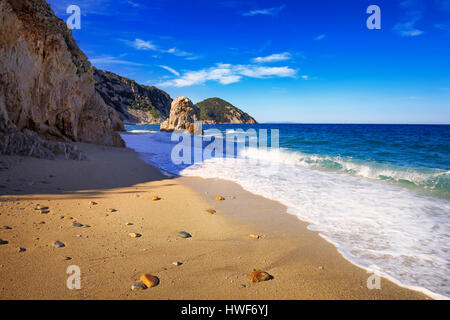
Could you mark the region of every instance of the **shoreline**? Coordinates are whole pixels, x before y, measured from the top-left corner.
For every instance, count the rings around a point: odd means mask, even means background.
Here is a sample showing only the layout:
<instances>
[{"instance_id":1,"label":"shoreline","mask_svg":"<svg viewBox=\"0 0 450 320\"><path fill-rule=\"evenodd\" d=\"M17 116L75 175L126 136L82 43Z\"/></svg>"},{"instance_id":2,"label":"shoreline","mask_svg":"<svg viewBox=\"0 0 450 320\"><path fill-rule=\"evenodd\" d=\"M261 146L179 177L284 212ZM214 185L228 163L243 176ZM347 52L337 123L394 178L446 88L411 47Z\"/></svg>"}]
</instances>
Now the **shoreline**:
<instances>
[{"instance_id":1,"label":"shoreline","mask_svg":"<svg viewBox=\"0 0 450 320\"><path fill-rule=\"evenodd\" d=\"M368 290L364 284L369 274L344 258L335 247L313 231L307 229L307 223L286 212L286 208L279 203L247 192L238 185L225 180L184 177L170 179L154 167L146 163L133 150L77 144L87 155L87 161L45 160L10 156L2 158L9 168L0 172L2 182L0 225L10 225L12 230L0 230L0 238L10 242L0 247L2 261L0 271L1 294L7 299L252 299L430 299L425 294L398 286L385 278L381 279L381 290ZM65 268L72 264L80 266L85 275L82 290L67 290ZM140 274L151 271L162 280L159 286L140 292L131 291L130 287ZM249 281L248 275L253 268L260 268L273 276L272 280L256 284ZM46 215L37 214L33 207L40 202L49 205L50 213ZM50 247L53 240L60 240L67 244L65 248L57 249ZM175 234L182 230L192 233L191 239L179 239ZM88 224L90 228L73 228L72 221ZM142 233L142 238L132 239L127 236L130 231ZM215 209L217 214L209 215L203 211L209 208ZM213 198L219 194L225 197L225 201L218 202ZM259 240L248 238L251 233L262 235ZM154 202L149 199L155 193L162 199ZM107 214L106 209L115 207L119 212ZM26 247L26 252L18 252L17 247ZM171 264L175 261L183 262L179 267ZM127 221L132 221L134 226L126 226ZM96 201L98 205L89 205L89 201ZM60 216L71 216L70 221Z\"/></svg>"}]
</instances>

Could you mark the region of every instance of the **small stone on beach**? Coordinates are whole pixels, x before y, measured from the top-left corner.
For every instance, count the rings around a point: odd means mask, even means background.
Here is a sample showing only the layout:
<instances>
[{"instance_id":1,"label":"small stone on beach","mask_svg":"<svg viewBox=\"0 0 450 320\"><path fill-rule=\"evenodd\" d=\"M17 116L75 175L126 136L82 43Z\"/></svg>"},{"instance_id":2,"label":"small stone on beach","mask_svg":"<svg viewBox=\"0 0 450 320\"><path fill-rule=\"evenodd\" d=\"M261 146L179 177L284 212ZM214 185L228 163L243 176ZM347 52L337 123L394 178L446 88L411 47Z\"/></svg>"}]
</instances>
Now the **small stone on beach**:
<instances>
[{"instance_id":1,"label":"small stone on beach","mask_svg":"<svg viewBox=\"0 0 450 320\"><path fill-rule=\"evenodd\" d=\"M160 200L160 197L158 196L152 196L152 201L156 201Z\"/></svg>"},{"instance_id":2,"label":"small stone on beach","mask_svg":"<svg viewBox=\"0 0 450 320\"><path fill-rule=\"evenodd\" d=\"M134 224L130 222L127 222L126 225L128 226L132 226Z\"/></svg>"},{"instance_id":3,"label":"small stone on beach","mask_svg":"<svg viewBox=\"0 0 450 320\"><path fill-rule=\"evenodd\" d=\"M73 222L72 226L75 227L83 227L83 224L77 222Z\"/></svg>"},{"instance_id":4,"label":"small stone on beach","mask_svg":"<svg viewBox=\"0 0 450 320\"><path fill-rule=\"evenodd\" d=\"M250 279L253 283L265 281L269 280L272 277L266 272L264 272L260 270L253 269L253 270L250 274Z\"/></svg>"},{"instance_id":5,"label":"small stone on beach","mask_svg":"<svg viewBox=\"0 0 450 320\"><path fill-rule=\"evenodd\" d=\"M8 244L8 241L0 239L0 245L4 245Z\"/></svg>"},{"instance_id":6,"label":"small stone on beach","mask_svg":"<svg viewBox=\"0 0 450 320\"><path fill-rule=\"evenodd\" d=\"M58 248L65 247L65 244L59 241L55 241L53 244L53 247Z\"/></svg>"},{"instance_id":7,"label":"small stone on beach","mask_svg":"<svg viewBox=\"0 0 450 320\"><path fill-rule=\"evenodd\" d=\"M117 210L112 208L108 208L107 211L107 212L112 213L117 211Z\"/></svg>"},{"instance_id":8,"label":"small stone on beach","mask_svg":"<svg viewBox=\"0 0 450 320\"><path fill-rule=\"evenodd\" d=\"M211 214L211 215L216 213L217 212L213 209L208 209L204 211L206 212L204 213L210 214Z\"/></svg>"},{"instance_id":9,"label":"small stone on beach","mask_svg":"<svg viewBox=\"0 0 450 320\"><path fill-rule=\"evenodd\" d=\"M172 263L172 264L176 266L178 266L182 265L182 263L177 261Z\"/></svg>"},{"instance_id":10,"label":"small stone on beach","mask_svg":"<svg viewBox=\"0 0 450 320\"><path fill-rule=\"evenodd\" d=\"M97 203L93 201L90 201L89 204L92 205L97 205Z\"/></svg>"},{"instance_id":11,"label":"small stone on beach","mask_svg":"<svg viewBox=\"0 0 450 320\"><path fill-rule=\"evenodd\" d=\"M259 239L262 237L260 235L254 234L250 234L249 237L255 239Z\"/></svg>"},{"instance_id":12,"label":"small stone on beach","mask_svg":"<svg viewBox=\"0 0 450 320\"><path fill-rule=\"evenodd\" d=\"M182 238L188 238L192 237L190 233L189 235L189 233L184 231L180 231L179 233L178 231L178 236Z\"/></svg>"},{"instance_id":13,"label":"small stone on beach","mask_svg":"<svg viewBox=\"0 0 450 320\"><path fill-rule=\"evenodd\" d=\"M134 283L131 287L131 290L134 291L138 291L147 289L147 287L144 283L140 282L138 282Z\"/></svg>"},{"instance_id":14,"label":"small stone on beach","mask_svg":"<svg viewBox=\"0 0 450 320\"><path fill-rule=\"evenodd\" d=\"M20 247L18 248L18 252L25 252L26 250L26 248Z\"/></svg>"},{"instance_id":15,"label":"small stone on beach","mask_svg":"<svg viewBox=\"0 0 450 320\"><path fill-rule=\"evenodd\" d=\"M129 236L132 238L138 238L142 236L141 234L137 233L129 233Z\"/></svg>"},{"instance_id":16,"label":"small stone on beach","mask_svg":"<svg viewBox=\"0 0 450 320\"><path fill-rule=\"evenodd\" d=\"M150 288L158 285L159 284L159 280L157 277L150 274L144 274L140 276L140 280L146 287Z\"/></svg>"},{"instance_id":17,"label":"small stone on beach","mask_svg":"<svg viewBox=\"0 0 450 320\"><path fill-rule=\"evenodd\" d=\"M225 198L221 196L216 196L216 200L218 201L222 201L226 199Z\"/></svg>"},{"instance_id":18,"label":"small stone on beach","mask_svg":"<svg viewBox=\"0 0 450 320\"><path fill-rule=\"evenodd\" d=\"M8 226L3 226L2 228L6 230L11 230L12 228Z\"/></svg>"}]
</instances>

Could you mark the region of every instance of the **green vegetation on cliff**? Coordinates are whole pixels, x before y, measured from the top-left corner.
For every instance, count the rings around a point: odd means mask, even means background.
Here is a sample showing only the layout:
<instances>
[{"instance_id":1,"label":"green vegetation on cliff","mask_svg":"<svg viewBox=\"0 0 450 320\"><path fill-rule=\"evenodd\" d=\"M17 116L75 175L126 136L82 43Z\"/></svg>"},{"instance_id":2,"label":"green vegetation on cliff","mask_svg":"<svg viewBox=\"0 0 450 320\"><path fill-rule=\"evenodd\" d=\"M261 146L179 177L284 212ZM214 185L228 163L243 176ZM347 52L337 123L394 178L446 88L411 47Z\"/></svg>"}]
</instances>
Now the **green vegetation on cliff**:
<instances>
[{"instance_id":1,"label":"green vegetation on cliff","mask_svg":"<svg viewBox=\"0 0 450 320\"><path fill-rule=\"evenodd\" d=\"M204 100L196 104L200 111L200 120L211 120L217 123L257 123L253 118L246 113L232 105L232 104L222 99L216 97Z\"/></svg>"}]
</instances>

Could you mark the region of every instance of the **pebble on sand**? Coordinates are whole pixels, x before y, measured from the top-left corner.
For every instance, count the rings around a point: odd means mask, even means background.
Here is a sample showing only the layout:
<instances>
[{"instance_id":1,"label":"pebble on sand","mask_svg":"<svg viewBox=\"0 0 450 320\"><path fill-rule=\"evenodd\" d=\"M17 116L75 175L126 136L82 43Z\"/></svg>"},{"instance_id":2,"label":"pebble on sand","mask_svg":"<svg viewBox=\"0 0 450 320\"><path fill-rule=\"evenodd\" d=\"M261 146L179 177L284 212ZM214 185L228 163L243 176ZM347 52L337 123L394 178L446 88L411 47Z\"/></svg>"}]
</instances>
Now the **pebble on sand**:
<instances>
[{"instance_id":1,"label":"pebble on sand","mask_svg":"<svg viewBox=\"0 0 450 320\"><path fill-rule=\"evenodd\" d=\"M134 283L131 287L131 290L134 291L144 290L148 288L147 287L144 283L140 282L138 282Z\"/></svg>"},{"instance_id":2,"label":"pebble on sand","mask_svg":"<svg viewBox=\"0 0 450 320\"><path fill-rule=\"evenodd\" d=\"M140 280L146 287L150 288L158 285L159 284L159 280L157 277L150 274L143 274L140 276Z\"/></svg>"},{"instance_id":3,"label":"pebble on sand","mask_svg":"<svg viewBox=\"0 0 450 320\"><path fill-rule=\"evenodd\" d=\"M129 236L132 238L138 238L142 236L141 234L137 233L129 233Z\"/></svg>"},{"instance_id":4,"label":"pebble on sand","mask_svg":"<svg viewBox=\"0 0 450 320\"><path fill-rule=\"evenodd\" d=\"M73 222L72 226L75 227L83 227L83 224L77 222Z\"/></svg>"},{"instance_id":5,"label":"pebble on sand","mask_svg":"<svg viewBox=\"0 0 450 320\"><path fill-rule=\"evenodd\" d=\"M0 240L0 245L4 245L8 244L8 241L1 239Z\"/></svg>"},{"instance_id":6,"label":"pebble on sand","mask_svg":"<svg viewBox=\"0 0 450 320\"><path fill-rule=\"evenodd\" d=\"M192 237L190 233L189 235L189 233L184 231L180 231L179 233L178 231L178 236L182 238L188 238Z\"/></svg>"},{"instance_id":7,"label":"pebble on sand","mask_svg":"<svg viewBox=\"0 0 450 320\"><path fill-rule=\"evenodd\" d=\"M50 207L39 205L40 204L36 205L35 210L42 210L40 211L44 210L48 210L49 208Z\"/></svg>"},{"instance_id":8,"label":"pebble on sand","mask_svg":"<svg viewBox=\"0 0 450 320\"><path fill-rule=\"evenodd\" d=\"M260 270L254 269L253 270L250 274L250 279L253 283L265 281L269 280L272 277L266 272L264 272Z\"/></svg>"},{"instance_id":9,"label":"pebble on sand","mask_svg":"<svg viewBox=\"0 0 450 320\"><path fill-rule=\"evenodd\" d=\"M177 261L172 263L172 264L176 266L178 266L182 265L182 263Z\"/></svg>"},{"instance_id":10,"label":"pebble on sand","mask_svg":"<svg viewBox=\"0 0 450 320\"><path fill-rule=\"evenodd\" d=\"M53 247L58 248L65 247L65 244L60 241L56 240L58 241L56 241L53 243Z\"/></svg>"},{"instance_id":11,"label":"pebble on sand","mask_svg":"<svg viewBox=\"0 0 450 320\"><path fill-rule=\"evenodd\" d=\"M157 201L161 199L160 197L155 195L156 196L152 196L152 201Z\"/></svg>"},{"instance_id":12,"label":"pebble on sand","mask_svg":"<svg viewBox=\"0 0 450 320\"><path fill-rule=\"evenodd\" d=\"M113 208L108 208L107 211L108 212L110 213L117 212L117 210Z\"/></svg>"},{"instance_id":13,"label":"pebble on sand","mask_svg":"<svg viewBox=\"0 0 450 320\"><path fill-rule=\"evenodd\" d=\"M97 205L97 203L93 201L91 201L90 200L89 205Z\"/></svg>"},{"instance_id":14,"label":"pebble on sand","mask_svg":"<svg viewBox=\"0 0 450 320\"><path fill-rule=\"evenodd\" d=\"M126 225L128 226L132 226L134 224L130 222L127 222Z\"/></svg>"},{"instance_id":15,"label":"pebble on sand","mask_svg":"<svg viewBox=\"0 0 450 320\"><path fill-rule=\"evenodd\" d=\"M249 237L255 239L259 239L262 237L260 235L254 234L250 234Z\"/></svg>"},{"instance_id":16,"label":"pebble on sand","mask_svg":"<svg viewBox=\"0 0 450 320\"><path fill-rule=\"evenodd\" d=\"M211 214L211 215L216 213L217 212L213 209L208 209L204 211L206 212L204 213L210 214Z\"/></svg>"},{"instance_id":17,"label":"pebble on sand","mask_svg":"<svg viewBox=\"0 0 450 320\"><path fill-rule=\"evenodd\" d=\"M26 248L20 247L18 248L18 252L25 252L26 250Z\"/></svg>"},{"instance_id":18,"label":"pebble on sand","mask_svg":"<svg viewBox=\"0 0 450 320\"><path fill-rule=\"evenodd\" d=\"M216 200L221 201L225 200L225 198L221 196L216 196Z\"/></svg>"},{"instance_id":19,"label":"pebble on sand","mask_svg":"<svg viewBox=\"0 0 450 320\"><path fill-rule=\"evenodd\" d=\"M1 227L6 230L11 230L12 228L8 226L4 225L6 226Z\"/></svg>"}]
</instances>

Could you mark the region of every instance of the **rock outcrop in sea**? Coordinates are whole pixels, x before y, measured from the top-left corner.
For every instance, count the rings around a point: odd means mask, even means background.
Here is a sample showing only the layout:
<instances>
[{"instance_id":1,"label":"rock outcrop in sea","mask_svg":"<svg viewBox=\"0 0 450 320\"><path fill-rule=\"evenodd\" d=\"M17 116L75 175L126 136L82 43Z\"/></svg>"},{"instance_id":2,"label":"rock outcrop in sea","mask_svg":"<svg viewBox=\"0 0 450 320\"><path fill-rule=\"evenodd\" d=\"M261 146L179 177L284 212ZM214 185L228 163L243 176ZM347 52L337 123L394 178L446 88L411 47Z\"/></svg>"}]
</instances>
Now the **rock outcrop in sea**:
<instances>
[{"instance_id":1,"label":"rock outcrop in sea","mask_svg":"<svg viewBox=\"0 0 450 320\"><path fill-rule=\"evenodd\" d=\"M210 98L200 102L196 104L200 111L200 118L204 124L218 124L216 123L225 124L257 124L256 120L252 117L240 109L234 106L230 103L222 99L218 98Z\"/></svg>"},{"instance_id":2,"label":"rock outcrop in sea","mask_svg":"<svg viewBox=\"0 0 450 320\"><path fill-rule=\"evenodd\" d=\"M94 87L93 69L86 56L78 47L64 21L56 17L48 4L43 0L0 0L0 152L6 154L19 154L50 158L56 153L63 153L68 158L77 157L78 152L71 146L62 143L74 141L92 143L110 146L124 146L124 142L115 131L124 130L123 124L115 110L107 106Z\"/></svg>"},{"instance_id":3,"label":"rock outcrop in sea","mask_svg":"<svg viewBox=\"0 0 450 320\"><path fill-rule=\"evenodd\" d=\"M200 120L200 111L197 106L195 106L189 98L183 96L175 98L172 102L169 118L163 122L160 126L160 130L170 132L177 130L178 131L183 131L187 130L192 134L196 133L195 128L194 122Z\"/></svg>"},{"instance_id":4,"label":"rock outcrop in sea","mask_svg":"<svg viewBox=\"0 0 450 320\"><path fill-rule=\"evenodd\" d=\"M167 93L155 87L140 85L134 81L110 72L102 70L94 69L94 75L96 91L100 94L107 105L117 111L122 121L127 124L159 124L168 118L170 113L172 99Z\"/></svg>"}]
</instances>

